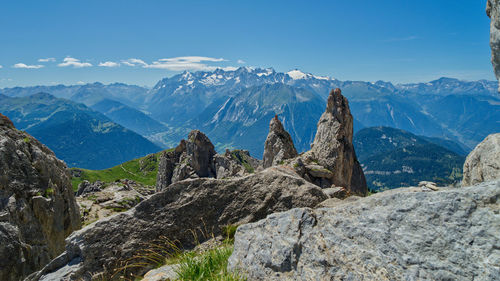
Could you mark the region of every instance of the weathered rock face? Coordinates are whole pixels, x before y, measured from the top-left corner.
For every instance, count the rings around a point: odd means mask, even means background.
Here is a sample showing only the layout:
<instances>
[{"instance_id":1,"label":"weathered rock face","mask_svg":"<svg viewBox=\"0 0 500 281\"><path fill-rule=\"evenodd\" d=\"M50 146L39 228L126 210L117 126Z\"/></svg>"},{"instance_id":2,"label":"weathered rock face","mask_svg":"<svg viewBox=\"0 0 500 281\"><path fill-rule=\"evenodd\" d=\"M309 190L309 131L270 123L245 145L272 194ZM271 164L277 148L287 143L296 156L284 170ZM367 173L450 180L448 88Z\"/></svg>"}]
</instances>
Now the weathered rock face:
<instances>
[{"instance_id":1,"label":"weathered rock face","mask_svg":"<svg viewBox=\"0 0 500 281\"><path fill-rule=\"evenodd\" d=\"M481 143L479 143L475 148L467 157L464 165L462 186L467 186L476 184L481 182L494 180L500 178L500 133L488 135Z\"/></svg>"},{"instance_id":2,"label":"weathered rock face","mask_svg":"<svg viewBox=\"0 0 500 281\"><path fill-rule=\"evenodd\" d=\"M491 18L490 33L490 45L492 52L492 62L497 79L499 79L499 93L500 91L500 0L488 0L487 5L486 14Z\"/></svg>"},{"instance_id":3,"label":"weathered rock face","mask_svg":"<svg viewBox=\"0 0 500 281\"><path fill-rule=\"evenodd\" d=\"M172 179L174 171L176 167L179 163L181 155L186 151L186 144L185 140L181 140L180 144L172 151L167 151L162 153L159 164L156 185L157 190L160 190L166 187L172 183Z\"/></svg>"},{"instance_id":4,"label":"weathered rock face","mask_svg":"<svg viewBox=\"0 0 500 281\"><path fill-rule=\"evenodd\" d=\"M189 133L187 141L183 140L180 143L174 150L165 152L161 155L156 185L157 190L161 190L173 183L186 179L203 177L224 178L244 175L253 172L261 164L258 160L251 157L247 151L238 150L228 151L223 155L216 154L214 147L206 135L196 129Z\"/></svg>"},{"instance_id":5,"label":"weathered rock face","mask_svg":"<svg viewBox=\"0 0 500 281\"><path fill-rule=\"evenodd\" d=\"M80 208L81 215L84 226L95 221L129 209L133 207L151 195L155 193L154 189L148 188L131 180L124 179L117 182L109 183L104 183L97 181L91 184L87 181L82 182L79 186L85 191L77 195L76 199L77 203Z\"/></svg>"},{"instance_id":6,"label":"weathered rock face","mask_svg":"<svg viewBox=\"0 0 500 281\"><path fill-rule=\"evenodd\" d=\"M331 90L327 103L326 111L322 115L319 121L316 135L311 150L292 160L290 163L298 174L302 176L309 181L323 188L338 187L345 187L352 194L365 196L367 192L366 180L362 169L357 159L352 142L353 134L353 118L350 111L347 99L341 93L340 89Z\"/></svg>"},{"instance_id":7,"label":"weathered rock face","mask_svg":"<svg viewBox=\"0 0 500 281\"><path fill-rule=\"evenodd\" d=\"M288 169L274 167L249 176L226 180L206 178L190 179L174 183L140 203L133 209L99 221L71 235L67 240L66 252L47 266L35 276L31 276L31 280L38 280L42 275L47 280L58 280L64 277L90 279L90 272L97 273L106 268L113 268L118 262L129 258L146 244L162 236L174 241L178 240L185 247L193 246L192 230L203 228L209 233L220 234L220 227L229 224L241 224L265 218L269 214L297 207L312 207L328 198L320 188L307 182ZM203 235L197 236L202 241Z\"/></svg>"},{"instance_id":8,"label":"weathered rock face","mask_svg":"<svg viewBox=\"0 0 500 281\"><path fill-rule=\"evenodd\" d=\"M16 130L11 121L6 117L0 114L0 280L18 280L31 273L41 268L64 250L64 239L73 231L80 228L80 217L73 193L69 175L66 165L61 161L57 159L53 152L27 133Z\"/></svg>"},{"instance_id":9,"label":"weathered rock face","mask_svg":"<svg viewBox=\"0 0 500 281\"><path fill-rule=\"evenodd\" d=\"M258 222L244 225L238 228L235 238L234 251L229 260L229 270L238 269L247 275L249 280L500 280L500 215L500 180L470 187L432 192L418 192L402 189L385 192L329 208L314 209L300 208L281 213L275 213Z\"/></svg>"},{"instance_id":10,"label":"weathered rock face","mask_svg":"<svg viewBox=\"0 0 500 281\"><path fill-rule=\"evenodd\" d=\"M281 164L284 160L296 157L298 155L293 143L293 141L290 135L284 128L277 116L275 116L270 122L269 133L265 142L265 145L263 157L263 167L266 168L277 165Z\"/></svg>"},{"instance_id":11,"label":"weathered rock face","mask_svg":"<svg viewBox=\"0 0 500 281\"><path fill-rule=\"evenodd\" d=\"M235 150L231 151L227 150L223 155L217 154L214 156L214 160L216 169L216 178L221 179L242 176L257 171L261 166L261 161L254 158L250 156L249 152L245 150Z\"/></svg>"}]
</instances>

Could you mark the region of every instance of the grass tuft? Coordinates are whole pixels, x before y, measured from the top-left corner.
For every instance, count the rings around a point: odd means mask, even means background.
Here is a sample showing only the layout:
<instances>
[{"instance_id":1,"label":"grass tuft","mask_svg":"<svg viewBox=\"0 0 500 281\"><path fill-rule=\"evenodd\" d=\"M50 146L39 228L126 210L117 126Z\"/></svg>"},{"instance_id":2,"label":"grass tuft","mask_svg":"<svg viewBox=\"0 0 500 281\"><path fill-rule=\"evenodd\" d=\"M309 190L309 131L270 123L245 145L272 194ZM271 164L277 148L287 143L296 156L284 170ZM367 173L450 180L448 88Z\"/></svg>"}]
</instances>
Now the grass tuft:
<instances>
[{"instance_id":1,"label":"grass tuft","mask_svg":"<svg viewBox=\"0 0 500 281\"><path fill-rule=\"evenodd\" d=\"M228 259L231 255L233 250L233 246L226 243L220 247L216 248L200 253L192 252L188 252L182 255L179 262L179 267L176 271L179 280L197 280L201 281L206 280L223 280L232 281L247 280L235 272L229 272L227 269Z\"/></svg>"}]
</instances>

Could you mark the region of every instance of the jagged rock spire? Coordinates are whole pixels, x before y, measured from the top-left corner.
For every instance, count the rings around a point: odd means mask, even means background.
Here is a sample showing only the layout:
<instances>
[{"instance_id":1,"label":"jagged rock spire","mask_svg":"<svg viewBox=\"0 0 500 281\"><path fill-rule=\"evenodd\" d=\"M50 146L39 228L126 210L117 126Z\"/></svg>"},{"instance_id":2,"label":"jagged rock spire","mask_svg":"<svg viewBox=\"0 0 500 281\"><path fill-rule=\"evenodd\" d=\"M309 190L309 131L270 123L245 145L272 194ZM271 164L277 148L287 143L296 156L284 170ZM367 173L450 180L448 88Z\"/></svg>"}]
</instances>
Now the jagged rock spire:
<instances>
[{"instance_id":1,"label":"jagged rock spire","mask_svg":"<svg viewBox=\"0 0 500 281\"><path fill-rule=\"evenodd\" d=\"M346 187L354 193L365 194L367 189L365 178L360 165L357 159L352 142L353 136L353 118L350 111L348 101L341 93L341 90L337 88L331 91L327 101L327 106L318 123L317 132L312 146L311 153L320 165L333 172L332 183L337 186Z\"/></svg>"},{"instance_id":2,"label":"jagged rock spire","mask_svg":"<svg viewBox=\"0 0 500 281\"><path fill-rule=\"evenodd\" d=\"M290 135L284 128L277 115L270 121L269 129L269 133L265 142L265 145L263 157L263 167L265 168L280 164L284 160L296 157L297 156L297 152L294 146L293 141Z\"/></svg>"}]
</instances>

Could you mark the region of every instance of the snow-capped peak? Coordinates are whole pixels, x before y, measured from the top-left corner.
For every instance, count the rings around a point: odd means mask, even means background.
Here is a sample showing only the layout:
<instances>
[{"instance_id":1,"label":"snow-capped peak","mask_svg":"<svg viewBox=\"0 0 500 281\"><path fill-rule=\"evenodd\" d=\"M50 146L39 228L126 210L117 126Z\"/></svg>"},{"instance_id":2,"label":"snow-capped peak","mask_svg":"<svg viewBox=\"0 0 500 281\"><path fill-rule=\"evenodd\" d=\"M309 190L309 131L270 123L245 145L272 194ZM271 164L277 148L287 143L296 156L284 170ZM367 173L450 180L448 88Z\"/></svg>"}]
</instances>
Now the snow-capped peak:
<instances>
[{"instance_id":1,"label":"snow-capped peak","mask_svg":"<svg viewBox=\"0 0 500 281\"><path fill-rule=\"evenodd\" d=\"M297 80L306 78L310 76L310 74L308 74L304 73L297 69L287 72L288 76L290 76L292 79Z\"/></svg>"},{"instance_id":2,"label":"snow-capped peak","mask_svg":"<svg viewBox=\"0 0 500 281\"><path fill-rule=\"evenodd\" d=\"M267 68L265 69L258 69L259 73L256 73L256 75L260 76L258 77L264 76L268 76L274 73L274 69L272 68Z\"/></svg>"}]
</instances>

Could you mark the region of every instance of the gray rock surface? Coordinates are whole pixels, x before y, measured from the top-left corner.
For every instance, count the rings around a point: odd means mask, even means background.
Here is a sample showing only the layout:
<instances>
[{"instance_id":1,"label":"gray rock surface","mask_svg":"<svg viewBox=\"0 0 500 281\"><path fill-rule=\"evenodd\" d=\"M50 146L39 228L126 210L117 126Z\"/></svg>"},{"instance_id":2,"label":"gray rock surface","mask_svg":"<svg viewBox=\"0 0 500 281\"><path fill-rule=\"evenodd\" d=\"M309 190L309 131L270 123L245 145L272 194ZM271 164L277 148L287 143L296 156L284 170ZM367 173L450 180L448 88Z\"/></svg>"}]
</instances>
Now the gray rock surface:
<instances>
[{"instance_id":1,"label":"gray rock surface","mask_svg":"<svg viewBox=\"0 0 500 281\"><path fill-rule=\"evenodd\" d=\"M488 0L487 3L486 14L491 18L490 31L490 45L492 52L492 62L497 79L499 79L499 93L500 91L500 0Z\"/></svg>"},{"instance_id":2,"label":"gray rock surface","mask_svg":"<svg viewBox=\"0 0 500 281\"><path fill-rule=\"evenodd\" d=\"M160 158L160 162L158 166L158 172L157 176L156 185L157 190L161 190L166 187L170 185L172 182L173 173L176 167L179 163L181 155L186 151L186 140L181 140L180 144L174 149L170 151L164 151Z\"/></svg>"},{"instance_id":3,"label":"gray rock surface","mask_svg":"<svg viewBox=\"0 0 500 281\"><path fill-rule=\"evenodd\" d=\"M485 181L489 181L500 178L500 133L488 135L481 143L480 142L467 157L464 164L462 186L467 186L476 184Z\"/></svg>"},{"instance_id":4,"label":"gray rock surface","mask_svg":"<svg viewBox=\"0 0 500 281\"><path fill-rule=\"evenodd\" d=\"M0 114L0 280L18 280L31 273L41 268L64 250L64 239L73 231L81 227L78 207L75 201L68 171L65 163L57 159L53 152L27 133L17 130L8 118Z\"/></svg>"},{"instance_id":5,"label":"gray rock surface","mask_svg":"<svg viewBox=\"0 0 500 281\"><path fill-rule=\"evenodd\" d=\"M263 156L263 167L266 168L277 165L282 164L284 160L296 157L298 154L292 139L290 135L284 128L277 115L270 121L269 132L265 142L265 146Z\"/></svg>"},{"instance_id":6,"label":"gray rock surface","mask_svg":"<svg viewBox=\"0 0 500 281\"><path fill-rule=\"evenodd\" d=\"M143 279L140 280L145 281L159 281L176 280L178 279L178 275L175 270L178 270L179 266L178 264L174 264L172 265L166 265L150 271L145 274Z\"/></svg>"},{"instance_id":7,"label":"gray rock surface","mask_svg":"<svg viewBox=\"0 0 500 281\"><path fill-rule=\"evenodd\" d=\"M81 196L85 194L97 192L101 191L101 190L103 187L103 182L102 182L98 180L93 183L91 183L87 180L85 180L79 184L78 187L77 191L75 195L77 196Z\"/></svg>"},{"instance_id":8,"label":"gray rock surface","mask_svg":"<svg viewBox=\"0 0 500 281\"><path fill-rule=\"evenodd\" d=\"M306 181L291 171L285 168L272 167L258 173L243 177L226 180L207 178L190 179L174 183L140 203L130 210L98 221L73 234L67 239L66 252L46 266L42 271L30 277L30 280L38 280L47 276L55 278L71 277L73 279L81 278L90 280L90 273L100 273L104 268L111 269L130 258L147 244L163 236L180 243L186 248L194 246L192 232L202 229L205 234L213 233L215 237L220 234L222 226L230 224L241 224L259 220L274 212L283 211L298 207L313 207L328 198L320 188ZM199 242L203 242L203 235L198 233Z\"/></svg>"},{"instance_id":9,"label":"gray rock surface","mask_svg":"<svg viewBox=\"0 0 500 281\"><path fill-rule=\"evenodd\" d=\"M188 178L205 177L216 177L214 161L213 157L214 157L216 153L213 145L210 141L207 136L198 130L193 130L188 134L188 139L185 143L185 151L180 156L179 160L180 164L175 167L172 177L172 182L180 181Z\"/></svg>"},{"instance_id":10,"label":"gray rock surface","mask_svg":"<svg viewBox=\"0 0 500 281\"><path fill-rule=\"evenodd\" d=\"M100 188L94 191L89 191L77 196L76 199L77 203L80 208L81 216L84 226L95 221L129 209L133 207L154 193L154 190L147 188L142 185L130 180L125 179L118 182L109 183L105 184L96 182L92 184L88 183L85 184L89 186L97 186Z\"/></svg>"},{"instance_id":11,"label":"gray rock surface","mask_svg":"<svg viewBox=\"0 0 500 281\"><path fill-rule=\"evenodd\" d=\"M453 188L432 192L418 192L419 188L391 190L360 199L348 204L338 204L331 208L310 209L298 208L286 212L271 214L264 220L240 226L236 233L233 253L229 260L229 270L238 269L247 275L248 280L500 280L500 180L463 188Z\"/></svg>"},{"instance_id":12,"label":"gray rock surface","mask_svg":"<svg viewBox=\"0 0 500 281\"><path fill-rule=\"evenodd\" d=\"M225 154L216 154L214 157L215 166L216 170L216 178L220 179L225 178L235 177L242 176L252 173L260 169L262 165L262 161L254 158L250 156L249 152L245 150L226 150Z\"/></svg>"}]
</instances>

